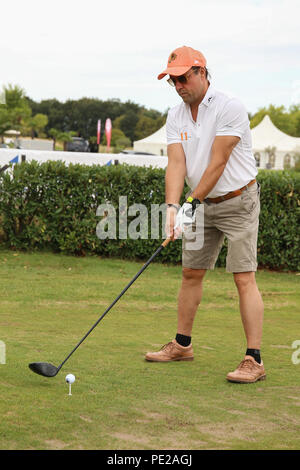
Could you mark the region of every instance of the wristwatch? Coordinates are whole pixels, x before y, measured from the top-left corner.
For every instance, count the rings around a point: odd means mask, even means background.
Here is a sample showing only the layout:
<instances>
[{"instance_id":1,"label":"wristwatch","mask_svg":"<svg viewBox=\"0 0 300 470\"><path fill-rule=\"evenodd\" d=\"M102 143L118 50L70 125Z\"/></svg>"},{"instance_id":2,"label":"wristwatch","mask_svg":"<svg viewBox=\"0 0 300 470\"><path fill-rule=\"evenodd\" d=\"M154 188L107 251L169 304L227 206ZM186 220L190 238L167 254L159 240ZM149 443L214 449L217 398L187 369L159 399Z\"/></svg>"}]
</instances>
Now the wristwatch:
<instances>
[{"instance_id":1,"label":"wristwatch","mask_svg":"<svg viewBox=\"0 0 300 470\"><path fill-rule=\"evenodd\" d=\"M180 207L180 206L181 205L177 204L168 203L167 206L170 207L175 207L177 209L177 213L178 211Z\"/></svg>"},{"instance_id":2,"label":"wristwatch","mask_svg":"<svg viewBox=\"0 0 300 470\"><path fill-rule=\"evenodd\" d=\"M202 204L200 200L196 198L194 198L191 196L189 196L186 201L187 202L191 204L192 206L192 208L193 214L194 212L197 208L198 205Z\"/></svg>"}]
</instances>

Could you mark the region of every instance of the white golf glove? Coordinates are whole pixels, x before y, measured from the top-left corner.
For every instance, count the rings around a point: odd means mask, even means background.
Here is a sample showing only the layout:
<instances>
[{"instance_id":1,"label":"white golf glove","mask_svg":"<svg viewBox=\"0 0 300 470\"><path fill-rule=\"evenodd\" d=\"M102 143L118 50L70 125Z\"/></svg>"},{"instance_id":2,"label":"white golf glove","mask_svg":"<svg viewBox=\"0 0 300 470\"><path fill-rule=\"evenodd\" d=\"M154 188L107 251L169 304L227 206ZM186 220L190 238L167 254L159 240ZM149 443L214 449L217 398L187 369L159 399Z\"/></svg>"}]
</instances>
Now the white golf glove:
<instances>
[{"instance_id":1,"label":"white golf glove","mask_svg":"<svg viewBox=\"0 0 300 470\"><path fill-rule=\"evenodd\" d=\"M197 199L190 197L189 197L179 210L177 214L174 229L177 237L181 232L184 232L185 228L185 226L191 226L196 220L196 210L198 206L198 205L202 203Z\"/></svg>"}]
</instances>

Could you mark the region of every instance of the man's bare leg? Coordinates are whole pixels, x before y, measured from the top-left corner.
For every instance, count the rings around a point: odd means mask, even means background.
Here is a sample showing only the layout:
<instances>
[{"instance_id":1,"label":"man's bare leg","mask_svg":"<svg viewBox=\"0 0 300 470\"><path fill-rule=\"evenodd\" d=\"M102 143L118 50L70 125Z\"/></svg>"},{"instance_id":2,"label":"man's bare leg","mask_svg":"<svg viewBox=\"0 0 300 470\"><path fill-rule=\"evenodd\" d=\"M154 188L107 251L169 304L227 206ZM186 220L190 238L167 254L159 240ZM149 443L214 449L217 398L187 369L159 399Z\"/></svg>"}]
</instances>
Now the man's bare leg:
<instances>
[{"instance_id":1,"label":"man's bare leg","mask_svg":"<svg viewBox=\"0 0 300 470\"><path fill-rule=\"evenodd\" d=\"M182 283L178 300L178 326L177 333L187 336L191 336L193 324L196 312L202 297L202 288L203 280L206 270L204 269L197 269L183 268L182 277Z\"/></svg>"},{"instance_id":2,"label":"man's bare leg","mask_svg":"<svg viewBox=\"0 0 300 470\"><path fill-rule=\"evenodd\" d=\"M177 342L175 339L162 347L160 351L156 352L148 352L145 357L146 361L159 362L165 362L182 360L186 361L194 359L192 344L180 344L190 339L191 335L193 323L197 309L202 297L202 283L206 270L198 270L186 268L183 268L182 283L178 300L178 326L176 338L177 340L179 335L181 342Z\"/></svg>"},{"instance_id":3,"label":"man's bare leg","mask_svg":"<svg viewBox=\"0 0 300 470\"><path fill-rule=\"evenodd\" d=\"M234 273L234 280L238 290L240 311L243 325L247 341L247 347L250 349L260 349L262 336L264 307L261 295L256 284L255 272L245 272L243 273Z\"/></svg>"},{"instance_id":4,"label":"man's bare leg","mask_svg":"<svg viewBox=\"0 0 300 470\"><path fill-rule=\"evenodd\" d=\"M239 299L240 311L247 342L247 347L246 356L239 365L236 370L227 374L227 380L231 382L240 383L253 383L266 378L266 373L263 362L261 361L260 352L263 324L263 314L264 308L261 295L256 284L255 276L255 272L247 272L243 273L234 273L234 278L239 294Z\"/></svg>"}]
</instances>

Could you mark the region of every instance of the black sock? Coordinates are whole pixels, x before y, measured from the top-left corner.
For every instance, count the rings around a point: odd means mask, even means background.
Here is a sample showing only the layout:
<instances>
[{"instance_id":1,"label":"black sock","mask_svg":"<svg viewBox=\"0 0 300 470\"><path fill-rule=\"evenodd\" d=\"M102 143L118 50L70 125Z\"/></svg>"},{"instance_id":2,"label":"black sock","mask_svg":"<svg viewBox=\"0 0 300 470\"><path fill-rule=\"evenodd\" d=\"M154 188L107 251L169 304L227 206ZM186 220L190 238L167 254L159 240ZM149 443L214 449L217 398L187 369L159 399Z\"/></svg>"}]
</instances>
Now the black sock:
<instances>
[{"instance_id":1,"label":"black sock","mask_svg":"<svg viewBox=\"0 0 300 470\"><path fill-rule=\"evenodd\" d=\"M248 355L254 358L256 362L260 364L261 362L260 350L256 349L247 349L246 354L247 355Z\"/></svg>"},{"instance_id":2,"label":"black sock","mask_svg":"<svg viewBox=\"0 0 300 470\"><path fill-rule=\"evenodd\" d=\"M190 345L191 341L191 336L186 336L181 334L177 334L176 337L176 341L182 346L186 347Z\"/></svg>"}]
</instances>

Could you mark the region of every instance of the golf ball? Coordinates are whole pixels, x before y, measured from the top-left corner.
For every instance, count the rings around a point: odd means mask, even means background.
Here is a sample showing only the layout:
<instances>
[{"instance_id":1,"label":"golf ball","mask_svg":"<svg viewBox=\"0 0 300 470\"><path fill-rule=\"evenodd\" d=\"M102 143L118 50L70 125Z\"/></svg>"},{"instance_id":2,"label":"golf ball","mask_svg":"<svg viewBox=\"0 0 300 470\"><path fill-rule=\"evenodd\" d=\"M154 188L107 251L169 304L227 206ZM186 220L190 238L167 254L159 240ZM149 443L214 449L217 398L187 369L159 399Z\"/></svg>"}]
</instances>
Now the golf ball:
<instances>
[{"instance_id":1,"label":"golf ball","mask_svg":"<svg viewBox=\"0 0 300 470\"><path fill-rule=\"evenodd\" d=\"M72 374L67 374L65 379L67 383L71 384L75 382L75 376Z\"/></svg>"}]
</instances>

